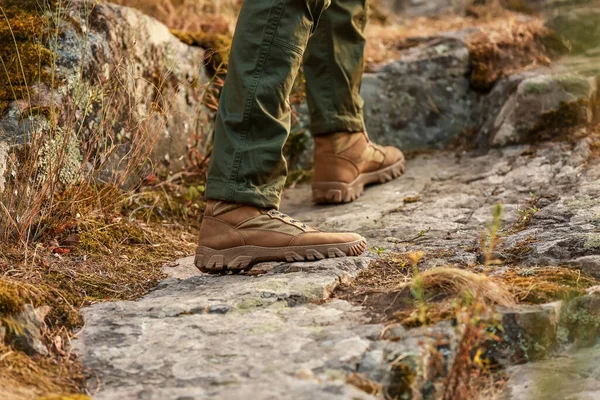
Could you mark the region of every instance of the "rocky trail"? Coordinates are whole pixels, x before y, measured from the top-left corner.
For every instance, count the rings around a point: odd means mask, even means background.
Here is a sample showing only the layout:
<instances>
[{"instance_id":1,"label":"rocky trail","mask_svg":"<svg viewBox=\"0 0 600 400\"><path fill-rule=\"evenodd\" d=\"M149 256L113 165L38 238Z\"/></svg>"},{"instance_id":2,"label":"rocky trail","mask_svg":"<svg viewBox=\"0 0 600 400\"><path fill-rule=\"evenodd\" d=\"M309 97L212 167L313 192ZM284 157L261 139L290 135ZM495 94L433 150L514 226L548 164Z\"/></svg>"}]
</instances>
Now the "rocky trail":
<instances>
[{"instance_id":1,"label":"rocky trail","mask_svg":"<svg viewBox=\"0 0 600 400\"><path fill-rule=\"evenodd\" d=\"M220 276L201 275L190 256L163 268L168 278L138 301L99 302L81 310L86 322L72 344L88 375L87 388L94 399L187 400L214 399L456 399L457 381L469 382L463 360L490 357L491 368L471 383L480 399L599 399L600 273L600 13L597 0L499 2L530 14L503 11L493 17L491 2L385 0L387 6L417 20L387 23L369 32L368 66L362 85L367 129L372 140L410 152L406 175L388 184L372 187L355 203L329 207L312 205L310 186L293 184L285 193L281 211L320 229L359 232L369 241L369 251L360 257L258 265L248 274ZM75 185L89 137L104 141L103 132L115 132L115 152L99 164L98 176L117 178L126 173L121 158L141 139L156 140L149 157L159 176L179 177L190 167L202 167L210 146L214 103L218 91L205 64L215 62L228 41L215 35L208 44L187 32L174 30L133 8L101 2L90 8L87 0L72 0L57 24L60 32L43 47L59 79L36 83L27 99L0 85L0 195L15 182L20 167L15 159L24 139L56 131L69 143L59 181ZM497 338L479 344L485 353L463 346L470 322L459 322L459 293L439 292L422 301L414 286L420 276L440 270L508 293L516 299L470 319L484 319ZM312 165L312 145L302 93L294 93L298 115L286 153L293 177L306 177ZM11 26L20 26L24 49L38 44L36 36L28 32L30 24L18 25L22 16L41 26L48 18L12 7ZM58 141L40 142L50 166ZM8 83L26 72L13 66L3 72ZM498 245L485 251L486 238L498 227ZM33 330L40 344L44 318L38 316ZM107 93L119 94L108 107L102 100ZM192 203L200 213L201 184ZM161 133L148 139L143 132ZM13 50L0 47L0 56ZM461 17L444 16L448 10Z\"/></svg>"},{"instance_id":2,"label":"rocky trail","mask_svg":"<svg viewBox=\"0 0 600 400\"><path fill-rule=\"evenodd\" d=\"M348 377L356 372L381 385L391 398L408 393L396 366L398 360L404 360L415 368L426 347L443 338L451 342L455 330L448 322L407 330L396 324L391 330L370 315L364 306L336 298L335 288L368 268L377 256L372 252L362 257L326 260L306 263L260 265L254 275L212 276L197 274L191 258L180 260L178 266L165 269L172 276L140 301L97 304L84 310L86 324L75 343L85 366L95 371L89 387L97 399L236 399L250 395L255 399L366 399L375 397L354 385ZM425 251L422 268L450 265L477 271L480 230L491 221L491 205L503 203L503 238L497 254L505 265L494 267L493 276L514 269L534 272L537 266L567 265L581 269L582 273L600 277L600 172L588 138L574 143L548 143L543 145L509 147L480 156L441 151L417 156L409 161L407 175L389 184L370 188L359 201L336 207L317 207L310 203L310 187L304 186L287 191L282 209L315 226L330 229L359 231L375 246L396 253ZM592 377L597 368L581 359L583 352L569 364L574 373L554 372L542 362L517 367L517 378L509 380L503 396L519 399L542 397L522 397L536 386L564 378L581 393L581 398L597 398L599 388ZM560 309L569 305L556 302L549 306L521 306L513 310L504 310L523 345L554 350L564 321ZM521 225L523 210L532 207L532 200L538 208L529 221ZM564 399L560 391L551 391L546 399ZM525 351L527 358L540 357L540 351ZM587 308L590 313L598 316L600 308Z\"/></svg>"}]
</instances>

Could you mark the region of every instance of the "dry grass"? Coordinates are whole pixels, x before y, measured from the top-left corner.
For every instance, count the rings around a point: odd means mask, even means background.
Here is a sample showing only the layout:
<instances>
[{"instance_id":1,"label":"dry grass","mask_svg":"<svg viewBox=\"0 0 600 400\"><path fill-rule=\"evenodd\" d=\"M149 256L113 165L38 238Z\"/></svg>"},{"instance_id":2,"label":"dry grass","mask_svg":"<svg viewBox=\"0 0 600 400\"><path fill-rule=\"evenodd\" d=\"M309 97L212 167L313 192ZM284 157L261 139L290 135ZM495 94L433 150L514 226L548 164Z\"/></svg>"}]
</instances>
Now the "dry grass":
<instances>
[{"instance_id":1,"label":"dry grass","mask_svg":"<svg viewBox=\"0 0 600 400\"><path fill-rule=\"evenodd\" d=\"M80 388L84 378L81 368L70 355L66 354L60 358L46 358L34 360L22 353L0 344L0 399L23 400L38 399L42 396L55 396L67 400L85 400L89 397L74 395Z\"/></svg>"},{"instance_id":2,"label":"dry grass","mask_svg":"<svg viewBox=\"0 0 600 400\"><path fill-rule=\"evenodd\" d=\"M512 18L505 20L503 25L484 28L479 32L470 37L468 42L472 61L471 81L474 87L481 90L488 90L499 80L504 77L520 71L550 65L550 57L555 54L560 43L555 41L553 34L544 27L544 21L536 19L526 20ZM549 45L555 43L554 47Z\"/></svg>"},{"instance_id":3,"label":"dry grass","mask_svg":"<svg viewBox=\"0 0 600 400\"><path fill-rule=\"evenodd\" d=\"M420 326L425 323L434 323L438 321L455 317L453 301L457 300L472 299L490 306L511 306L517 303L514 296L504 282L481 273L476 273L466 270L448 267L439 267L419 272L412 264L408 254L393 254L383 256L378 260L373 262L372 266L361 272L354 281L338 286L335 296L365 307L376 322L399 322L408 327Z\"/></svg>"},{"instance_id":4,"label":"dry grass","mask_svg":"<svg viewBox=\"0 0 600 400\"><path fill-rule=\"evenodd\" d=\"M537 304L541 304L559 300L568 300L586 293L586 289L600 284L598 280L582 273L577 269L561 267L533 267L531 268L520 268L507 271L500 277L510 289L519 302Z\"/></svg>"},{"instance_id":5,"label":"dry grass","mask_svg":"<svg viewBox=\"0 0 600 400\"><path fill-rule=\"evenodd\" d=\"M472 16L449 16L437 18L418 18L401 22L394 25L368 25L366 33L368 43L366 51L367 70L376 70L378 66L395 59L401 58L402 51L423 43L442 32L463 31L471 56L472 70L470 78L474 88L487 91L499 80L505 76L525 70L548 65L552 57L562 52L566 49L560 40L544 27L543 21L534 17L524 18L519 14L510 12L500 8L490 11Z\"/></svg>"},{"instance_id":6,"label":"dry grass","mask_svg":"<svg viewBox=\"0 0 600 400\"><path fill-rule=\"evenodd\" d=\"M398 59L401 55L401 51L421 43L443 32L454 32L477 28L492 31L503 28L509 23L519 23L518 15L502 10L479 16L460 16L454 15L440 16L435 18L423 17L401 20L393 24L368 24L366 31L367 42L366 57L367 63L372 66L394 59Z\"/></svg>"},{"instance_id":7,"label":"dry grass","mask_svg":"<svg viewBox=\"0 0 600 400\"><path fill-rule=\"evenodd\" d=\"M381 384L370 379L359 373L350 373L346 378L346 383L354 386L360 390L366 393L370 394L374 396L378 396L382 394L382 388Z\"/></svg>"},{"instance_id":8,"label":"dry grass","mask_svg":"<svg viewBox=\"0 0 600 400\"><path fill-rule=\"evenodd\" d=\"M202 211L203 178L206 159L190 154L194 170L183 172L164 181L150 173L148 158L162 133L171 100L163 89L168 76L156 76L156 98L150 99L145 118L123 118L123 114L142 105L129 97L128 88L117 74L96 83L95 90L102 93L89 93L84 84L86 77L76 76L59 110L53 103L42 109L29 106L38 100L35 87L46 84L52 87L61 80L53 57L42 58L44 51L29 52L27 43L34 42L50 53L56 52L50 45L49 36L60 34L53 21L66 20L65 9L43 1L28 0L24 3L12 1L1 6L0 20L9 22L0 24L0 44L10 50L0 50L1 90L7 86L13 89L9 94L0 93L0 112L4 111L2 101L19 100L26 119L42 115L48 118L49 124L41 124L31 131L28 142L15 147L8 161L5 190L0 196L0 324L6 325L28 302L36 307L46 305L51 309L45 320L44 343L51 354L32 358L17 350L10 340L0 344L0 385L2 398L28 399L47 398L75 399L72 394L84 391L85 383L81 367L68 345L75 329L81 326L80 307L99 301L136 299L163 279L162 266L193 251L199 215ZM82 119L94 107L101 112L94 130L83 132ZM121 147L117 134L128 138L129 147ZM52 20L41 9L54 13ZM32 23L38 30L27 30ZM30 66L42 72L29 71Z\"/></svg>"},{"instance_id":9,"label":"dry grass","mask_svg":"<svg viewBox=\"0 0 600 400\"><path fill-rule=\"evenodd\" d=\"M454 297L466 295L490 305L498 305L508 307L514 306L516 302L509 290L498 281L485 275L455 268L440 267L427 270L419 275L422 280L422 286L426 293L437 296Z\"/></svg>"}]
</instances>

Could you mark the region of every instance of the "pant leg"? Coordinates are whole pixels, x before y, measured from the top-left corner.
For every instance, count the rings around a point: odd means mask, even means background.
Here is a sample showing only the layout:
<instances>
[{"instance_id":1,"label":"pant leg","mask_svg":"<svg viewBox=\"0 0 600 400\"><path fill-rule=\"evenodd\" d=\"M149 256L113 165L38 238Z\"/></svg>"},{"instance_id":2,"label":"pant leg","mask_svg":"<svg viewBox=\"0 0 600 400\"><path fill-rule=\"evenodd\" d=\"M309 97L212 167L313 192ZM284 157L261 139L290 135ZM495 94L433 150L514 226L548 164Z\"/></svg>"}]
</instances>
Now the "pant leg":
<instances>
[{"instance_id":1,"label":"pant leg","mask_svg":"<svg viewBox=\"0 0 600 400\"><path fill-rule=\"evenodd\" d=\"M316 135L337 132L356 132L365 131L363 115L363 101L360 95L360 89L364 67L365 38L363 34L367 19L366 0L332 0L330 7L324 12L315 33L310 39L304 59L304 69L307 85L307 95L311 121L311 134Z\"/></svg>"},{"instance_id":2,"label":"pant leg","mask_svg":"<svg viewBox=\"0 0 600 400\"><path fill-rule=\"evenodd\" d=\"M266 208L278 208L287 173L287 166L282 151L290 130L290 115L289 96L310 36L322 13L332 0L249 0L244 2L233 39L227 76L221 95L216 122L214 147L208 174L206 198L251 204Z\"/></svg>"}]
</instances>

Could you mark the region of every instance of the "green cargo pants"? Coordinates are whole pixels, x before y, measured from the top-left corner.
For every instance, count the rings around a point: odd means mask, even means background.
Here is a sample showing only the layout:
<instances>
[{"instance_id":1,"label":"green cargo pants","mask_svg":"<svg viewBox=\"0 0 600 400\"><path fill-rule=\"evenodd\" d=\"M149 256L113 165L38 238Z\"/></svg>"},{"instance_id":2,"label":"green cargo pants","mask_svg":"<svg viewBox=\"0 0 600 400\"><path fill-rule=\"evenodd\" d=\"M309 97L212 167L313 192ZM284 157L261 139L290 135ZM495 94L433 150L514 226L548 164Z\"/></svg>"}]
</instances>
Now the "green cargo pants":
<instances>
[{"instance_id":1,"label":"green cargo pants","mask_svg":"<svg viewBox=\"0 0 600 400\"><path fill-rule=\"evenodd\" d=\"M366 0L246 0L243 5L232 44L228 72L222 92L216 122L214 148L209 169L206 193L206 198L249 204L266 208L278 208L287 173L287 165L282 150L290 131L290 116L289 95L302 62L307 83L307 92L312 134L317 135L335 132L358 132L364 130L362 110L363 103L359 93L363 70L365 40L363 33L366 22Z\"/></svg>"}]
</instances>

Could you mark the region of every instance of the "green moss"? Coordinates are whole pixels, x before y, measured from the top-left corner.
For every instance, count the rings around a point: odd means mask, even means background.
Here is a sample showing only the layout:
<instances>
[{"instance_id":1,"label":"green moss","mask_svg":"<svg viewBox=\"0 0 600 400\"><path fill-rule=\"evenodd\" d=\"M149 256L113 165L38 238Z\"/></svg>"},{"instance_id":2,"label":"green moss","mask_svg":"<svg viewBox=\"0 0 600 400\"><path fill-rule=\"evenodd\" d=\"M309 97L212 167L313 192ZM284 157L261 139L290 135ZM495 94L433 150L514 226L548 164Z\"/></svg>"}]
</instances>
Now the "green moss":
<instances>
[{"instance_id":1,"label":"green moss","mask_svg":"<svg viewBox=\"0 0 600 400\"><path fill-rule=\"evenodd\" d=\"M49 19L45 14L51 5L47 3L43 6L38 5L45 3L31 0L17 1L8 1L7 6L1 7L0 22L0 114L5 108L9 101L24 98L29 95L29 86L41 82L49 83L51 79L50 68L55 57L46 45L47 39L45 30L49 25Z\"/></svg>"},{"instance_id":2,"label":"green moss","mask_svg":"<svg viewBox=\"0 0 600 400\"><path fill-rule=\"evenodd\" d=\"M147 243L144 233L140 227L134 224L119 223L119 224L108 225L100 228L87 230L81 233L80 249L86 252L95 253L109 253L115 248L124 245L130 245L143 244Z\"/></svg>"},{"instance_id":3,"label":"green moss","mask_svg":"<svg viewBox=\"0 0 600 400\"><path fill-rule=\"evenodd\" d=\"M219 34L199 32L188 32L176 30L171 30L172 34L176 36L181 41L187 45L201 47L207 51L206 57L208 62L206 66L207 72L210 76L217 74L224 75L227 69L229 50L231 46L232 37L227 34Z\"/></svg>"},{"instance_id":4,"label":"green moss","mask_svg":"<svg viewBox=\"0 0 600 400\"><path fill-rule=\"evenodd\" d=\"M34 288L26 284L5 279L0 279L0 316L6 316L15 314L21 311L26 303L38 303L39 297Z\"/></svg>"}]
</instances>

